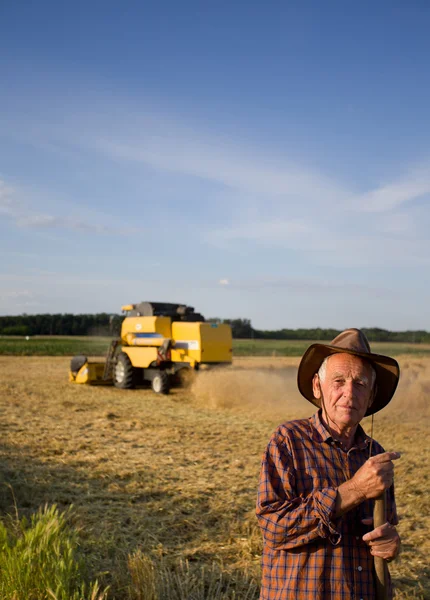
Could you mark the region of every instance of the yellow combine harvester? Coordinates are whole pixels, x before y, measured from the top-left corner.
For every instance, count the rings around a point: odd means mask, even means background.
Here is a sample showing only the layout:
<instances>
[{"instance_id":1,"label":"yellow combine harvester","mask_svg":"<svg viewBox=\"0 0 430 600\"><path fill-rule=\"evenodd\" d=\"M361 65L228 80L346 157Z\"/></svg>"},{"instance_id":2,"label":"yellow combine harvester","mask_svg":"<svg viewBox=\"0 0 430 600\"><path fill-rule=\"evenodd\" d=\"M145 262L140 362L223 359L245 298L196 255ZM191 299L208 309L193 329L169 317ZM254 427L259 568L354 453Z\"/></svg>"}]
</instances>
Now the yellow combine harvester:
<instances>
[{"instance_id":1,"label":"yellow combine harvester","mask_svg":"<svg viewBox=\"0 0 430 600\"><path fill-rule=\"evenodd\" d=\"M126 314L121 326L121 338L112 341L104 363L89 361L86 356L76 356L72 359L69 376L70 382L100 385L112 385L125 389L149 382L156 393L167 394L172 384L181 379L182 374L198 369L202 365L228 364L232 362L232 334L230 325L205 322L204 317L185 305L165 303L142 302L138 304L122 306L122 309Z\"/></svg>"}]
</instances>

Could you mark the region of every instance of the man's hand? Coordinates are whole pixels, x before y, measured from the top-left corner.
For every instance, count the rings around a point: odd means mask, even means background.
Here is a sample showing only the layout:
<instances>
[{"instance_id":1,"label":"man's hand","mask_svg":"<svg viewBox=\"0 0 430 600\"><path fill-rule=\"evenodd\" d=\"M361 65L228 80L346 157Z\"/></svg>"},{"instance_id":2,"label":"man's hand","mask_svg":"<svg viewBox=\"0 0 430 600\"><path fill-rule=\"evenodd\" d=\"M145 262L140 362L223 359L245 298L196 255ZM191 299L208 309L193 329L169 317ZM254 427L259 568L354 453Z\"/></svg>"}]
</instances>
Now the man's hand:
<instances>
[{"instance_id":1,"label":"man's hand","mask_svg":"<svg viewBox=\"0 0 430 600\"><path fill-rule=\"evenodd\" d=\"M397 460L401 455L397 452L384 452L368 459L356 473L350 481L351 486L363 500L377 498L387 489L392 485L394 474L394 465L392 461Z\"/></svg>"},{"instance_id":2,"label":"man's hand","mask_svg":"<svg viewBox=\"0 0 430 600\"><path fill-rule=\"evenodd\" d=\"M370 551L373 556L381 557L382 558L389 562L397 556L400 548L400 538L395 527L386 522L385 524L372 530L372 531L364 535L362 539L370 547ZM368 519L363 519L362 522L367 525L371 525L374 519L370 518Z\"/></svg>"},{"instance_id":3,"label":"man's hand","mask_svg":"<svg viewBox=\"0 0 430 600\"><path fill-rule=\"evenodd\" d=\"M339 517L367 499L377 498L387 489L392 485L394 474L394 466L393 461L401 457L399 452L384 452L368 459L358 470L352 478L339 486L336 502L335 518Z\"/></svg>"}]
</instances>

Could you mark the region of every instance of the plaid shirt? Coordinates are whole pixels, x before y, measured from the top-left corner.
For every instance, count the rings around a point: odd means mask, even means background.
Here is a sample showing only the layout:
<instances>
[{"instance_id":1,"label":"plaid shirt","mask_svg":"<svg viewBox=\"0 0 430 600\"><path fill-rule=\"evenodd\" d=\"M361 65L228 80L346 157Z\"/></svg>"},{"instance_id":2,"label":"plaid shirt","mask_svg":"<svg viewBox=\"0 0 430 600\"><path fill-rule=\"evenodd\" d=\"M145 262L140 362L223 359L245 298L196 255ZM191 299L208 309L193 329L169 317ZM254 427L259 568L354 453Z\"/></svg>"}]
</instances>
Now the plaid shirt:
<instances>
[{"instance_id":1,"label":"plaid shirt","mask_svg":"<svg viewBox=\"0 0 430 600\"><path fill-rule=\"evenodd\" d=\"M369 457L370 439L358 425L353 447L346 453L322 424L320 411L310 418L288 422L280 426L272 436L262 460L257 503L257 515L263 536L262 581L260 600L371 600L375 598L373 567L373 558L362 536L373 528L361 524L362 519L373 516L373 501L365 501L339 518L334 517L338 486L353 476ZM387 520L395 526L397 521L393 487L387 492ZM375 440L372 445L372 456L385 451Z\"/></svg>"}]
</instances>

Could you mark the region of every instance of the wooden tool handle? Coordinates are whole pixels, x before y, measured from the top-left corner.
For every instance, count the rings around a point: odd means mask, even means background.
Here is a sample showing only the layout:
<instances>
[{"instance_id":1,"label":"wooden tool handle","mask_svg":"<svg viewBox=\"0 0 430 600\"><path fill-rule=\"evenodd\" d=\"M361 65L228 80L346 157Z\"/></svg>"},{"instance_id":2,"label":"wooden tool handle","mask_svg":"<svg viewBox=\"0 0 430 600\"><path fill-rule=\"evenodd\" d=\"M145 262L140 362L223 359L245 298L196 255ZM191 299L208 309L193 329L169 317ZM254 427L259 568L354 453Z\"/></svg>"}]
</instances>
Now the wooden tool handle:
<instances>
[{"instance_id":1,"label":"wooden tool handle","mask_svg":"<svg viewBox=\"0 0 430 600\"><path fill-rule=\"evenodd\" d=\"M376 577L376 600L387 600L388 596L388 587L387 568L386 561L380 557L375 557L374 561ZM374 528L381 526L386 522L386 494L385 492L375 500L374 511Z\"/></svg>"}]
</instances>

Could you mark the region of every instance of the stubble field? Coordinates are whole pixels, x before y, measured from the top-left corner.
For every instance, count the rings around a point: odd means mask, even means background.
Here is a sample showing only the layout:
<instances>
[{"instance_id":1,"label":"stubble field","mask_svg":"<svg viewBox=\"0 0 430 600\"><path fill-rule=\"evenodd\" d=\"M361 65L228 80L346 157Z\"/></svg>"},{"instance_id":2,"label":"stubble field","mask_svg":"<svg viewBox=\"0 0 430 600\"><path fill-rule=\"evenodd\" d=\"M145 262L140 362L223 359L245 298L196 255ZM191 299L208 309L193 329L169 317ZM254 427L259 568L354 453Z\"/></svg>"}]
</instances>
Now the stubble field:
<instances>
[{"instance_id":1,"label":"stubble field","mask_svg":"<svg viewBox=\"0 0 430 600\"><path fill-rule=\"evenodd\" d=\"M233 367L200 373L190 389L177 389L165 398L146 390L121 391L113 388L71 385L67 382L68 357L20 357L0 356L0 508L2 513L19 511L20 515L32 513L42 505L56 503L62 510L73 504L74 523L80 529L80 541L90 576L110 586L109 598L142 600L142 573L148 568L171 581L192 576L221 581L236 599L258 599L259 565L261 541L254 514L255 497L261 454L274 428L283 420L311 415L313 407L297 393L295 381L298 358L236 358ZM430 598L430 528L428 420L429 416L430 360L426 357L398 357L403 371L400 387L390 406L375 418L375 436L387 449L401 451L402 457L396 464L396 488L402 546L401 557L390 566L399 598ZM371 424L366 420L363 425L369 433Z\"/></svg>"}]
</instances>

